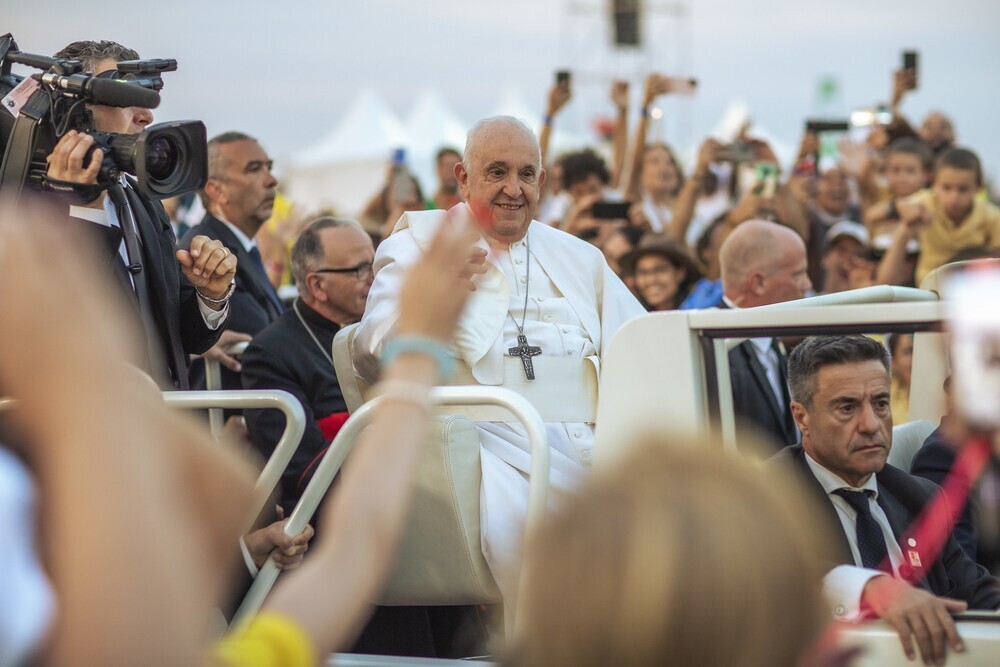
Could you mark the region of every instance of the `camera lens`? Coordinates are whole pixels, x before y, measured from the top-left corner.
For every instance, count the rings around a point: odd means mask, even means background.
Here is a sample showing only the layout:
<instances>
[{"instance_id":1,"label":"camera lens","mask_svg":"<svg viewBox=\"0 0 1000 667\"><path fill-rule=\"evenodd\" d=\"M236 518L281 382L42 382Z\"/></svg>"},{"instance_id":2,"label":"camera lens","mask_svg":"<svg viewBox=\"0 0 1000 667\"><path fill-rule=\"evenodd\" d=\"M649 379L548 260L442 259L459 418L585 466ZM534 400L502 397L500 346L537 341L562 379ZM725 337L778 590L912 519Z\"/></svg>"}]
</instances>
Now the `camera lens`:
<instances>
[{"instance_id":1,"label":"camera lens","mask_svg":"<svg viewBox=\"0 0 1000 667\"><path fill-rule=\"evenodd\" d=\"M146 161L149 177L160 180L166 180L177 168L181 152L171 137L161 135L157 137L147 145Z\"/></svg>"}]
</instances>

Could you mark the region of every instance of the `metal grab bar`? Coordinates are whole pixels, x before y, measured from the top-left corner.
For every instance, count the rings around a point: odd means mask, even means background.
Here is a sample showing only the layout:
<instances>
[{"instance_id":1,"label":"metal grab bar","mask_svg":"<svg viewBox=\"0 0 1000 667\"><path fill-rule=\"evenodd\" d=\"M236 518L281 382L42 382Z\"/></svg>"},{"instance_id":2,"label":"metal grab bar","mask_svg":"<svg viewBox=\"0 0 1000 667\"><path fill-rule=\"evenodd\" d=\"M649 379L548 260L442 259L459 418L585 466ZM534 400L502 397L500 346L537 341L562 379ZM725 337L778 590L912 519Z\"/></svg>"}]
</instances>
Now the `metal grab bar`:
<instances>
[{"instance_id":1,"label":"metal grab bar","mask_svg":"<svg viewBox=\"0 0 1000 667\"><path fill-rule=\"evenodd\" d=\"M259 515L300 444L305 427L305 415L302 405L294 396L284 390L218 390L214 391L172 391L163 393L164 402L171 407L185 409L225 408L278 409L285 415L286 422L284 431L258 478L254 490L254 519Z\"/></svg>"},{"instance_id":2,"label":"metal grab bar","mask_svg":"<svg viewBox=\"0 0 1000 667\"><path fill-rule=\"evenodd\" d=\"M531 473L525 531L525 535L529 534L546 509L549 477L550 459L545 425L537 411L520 395L499 387L475 386L435 387L430 394L431 403L436 407L455 405L499 405L510 411L525 426L531 449ZM354 445L357 436L370 418L372 412L382 400L377 397L361 406L345 423L331 444L301 498L286 523L284 533L292 537L303 530L327 492L336 474ZM238 628L247 623L260 608L280 573L271 555L262 567L235 615L231 627Z\"/></svg>"},{"instance_id":3,"label":"metal grab bar","mask_svg":"<svg viewBox=\"0 0 1000 667\"><path fill-rule=\"evenodd\" d=\"M205 390L214 391L223 389L222 385L221 364L218 360L203 357L205 372ZM218 438L224 425L223 412L223 406L209 408L209 424L212 435ZM225 349L228 355L241 357L249 342L238 342Z\"/></svg>"}]
</instances>

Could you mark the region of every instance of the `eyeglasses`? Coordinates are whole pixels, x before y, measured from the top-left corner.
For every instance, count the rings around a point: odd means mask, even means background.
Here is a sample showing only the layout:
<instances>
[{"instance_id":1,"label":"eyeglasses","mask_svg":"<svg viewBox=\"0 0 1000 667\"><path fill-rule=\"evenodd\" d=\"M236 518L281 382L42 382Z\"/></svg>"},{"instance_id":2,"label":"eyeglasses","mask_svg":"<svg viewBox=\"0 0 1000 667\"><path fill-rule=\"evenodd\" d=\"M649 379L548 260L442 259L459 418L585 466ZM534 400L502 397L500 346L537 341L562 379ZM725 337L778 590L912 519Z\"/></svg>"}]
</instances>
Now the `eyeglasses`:
<instances>
[{"instance_id":1,"label":"eyeglasses","mask_svg":"<svg viewBox=\"0 0 1000 667\"><path fill-rule=\"evenodd\" d=\"M373 276L373 262L363 262L354 267L346 268L323 268L314 270L313 273L323 273L346 274L353 273L357 281L364 281Z\"/></svg>"}]
</instances>

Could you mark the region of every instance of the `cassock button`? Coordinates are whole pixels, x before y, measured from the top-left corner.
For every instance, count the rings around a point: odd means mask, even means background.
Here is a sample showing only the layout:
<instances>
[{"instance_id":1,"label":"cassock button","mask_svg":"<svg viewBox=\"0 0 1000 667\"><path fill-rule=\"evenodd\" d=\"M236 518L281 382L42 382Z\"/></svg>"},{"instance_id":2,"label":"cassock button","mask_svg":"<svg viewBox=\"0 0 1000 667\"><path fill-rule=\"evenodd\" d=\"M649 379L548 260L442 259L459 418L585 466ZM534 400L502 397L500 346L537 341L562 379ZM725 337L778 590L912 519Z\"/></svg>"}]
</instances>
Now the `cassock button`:
<instances>
[{"instance_id":1,"label":"cassock button","mask_svg":"<svg viewBox=\"0 0 1000 667\"><path fill-rule=\"evenodd\" d=\"M523 263L523 260L519 258L515 259L515 264L517 264L519 265Z\"/></svg>"},{"instance_id":2,"label":"cassock button","mask_svg":"<svg viewBox=\"0 0 1000 667\"><path fill-rule=\"evenodd\" d=\"M837 605L834 610L835 615L838 616L843 616L846 612L846 611L845 607L841 605Z\"/></svg>"},{"instance_id":3,"label":"cassock button","mask_svg":"<svg viewBox=\"0 0 1000 667\"><path fill-rule=\"evenodd\" d=\"M570 331L568 327L564 327L562 330L562 331L564 334L568 334Z\"/></svg>"},{"instance_id":4,"label":"cassock button","mask_svg":"<svg viewBox=\"0 0 1000 667\"><path fill-rule=\"evenodd\" d=\"M574 351L572 350L567 350L566 352L567 356L572 356L574 353Z\"/></svg>"},{"instance_id":5,"label":"cassock button","mask_svg":"<svg viewBox=\"0 0 1000 667\"><path fill-rule=\"evenodd\" d=\"M909 538L908 541L908 546L912 547L916 547L916 540L913 538Z\"/></svg>"},{"instance_id":6,"label":"cassock button","mask_svg":"<svg viewBox=\"0 0 1000 667\"><path fill-rule=\"evenodd\" d=\"M527 282L527 278L525 277L521 277L520 281L523 285L524 284Z\"/></svg>"},{"instance_id":7,"label":"cassock button","mask_svg":"<svg viewBox=\"0 0 1000 667\"><path fill-rule=\"evenodd\" d=\"M581 432L574 432L573 435L576 438L581 438L582 436Z\"/></svg>"}]
</instances>

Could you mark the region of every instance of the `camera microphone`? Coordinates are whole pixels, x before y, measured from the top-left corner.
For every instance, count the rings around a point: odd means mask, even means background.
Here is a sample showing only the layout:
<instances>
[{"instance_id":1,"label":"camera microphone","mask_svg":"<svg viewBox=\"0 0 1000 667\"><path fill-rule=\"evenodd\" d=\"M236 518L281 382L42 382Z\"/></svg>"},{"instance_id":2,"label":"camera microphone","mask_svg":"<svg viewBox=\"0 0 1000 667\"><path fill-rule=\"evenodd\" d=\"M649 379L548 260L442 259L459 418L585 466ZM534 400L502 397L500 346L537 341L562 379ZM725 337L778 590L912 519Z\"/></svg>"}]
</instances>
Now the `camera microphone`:
<instances>
[{"instance_id":1,"label":"camera microphone","mask_svg":"<svg viewBox=\"0 0 1000 667\"><path fill-rule=\"evenodd\" d=\"M44 83L53 87L82 95L95 104L117 107L139 107L152 109L158 107L160 100L159 94L154 90L112 79L102 79L88 75L76 74L65 76L47 72L38 77Z\"/></svg>"}]
</instances>

